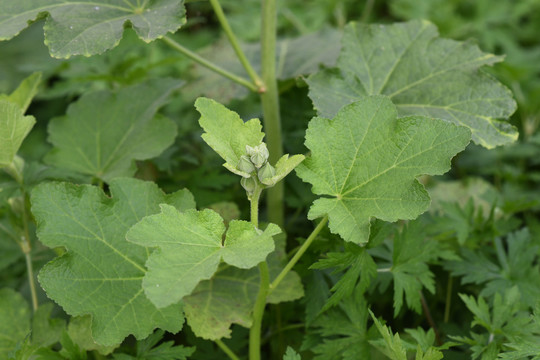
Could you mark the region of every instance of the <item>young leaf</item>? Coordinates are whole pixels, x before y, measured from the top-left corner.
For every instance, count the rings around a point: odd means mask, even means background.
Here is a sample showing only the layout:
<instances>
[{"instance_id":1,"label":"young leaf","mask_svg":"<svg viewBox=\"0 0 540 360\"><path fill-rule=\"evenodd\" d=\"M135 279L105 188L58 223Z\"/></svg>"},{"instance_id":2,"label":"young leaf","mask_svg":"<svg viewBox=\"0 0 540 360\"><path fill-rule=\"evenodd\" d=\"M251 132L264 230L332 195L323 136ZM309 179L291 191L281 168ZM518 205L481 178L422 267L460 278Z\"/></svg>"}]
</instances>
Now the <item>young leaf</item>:
<instances>
[{"instance_id":1,"label":"young leaf","mask_svg":"<svg viewBox=\"0 0 540 360\"><path fill-rule=\"evenodd\" d=\"M225 160L224 166L232 172L244 176L238 170L238 164L241 156L246 154L246 145L255 147L261 144L264 134L259 119L252 119L246 122L241 119L238 114L228 109L224 106L213 100L205 98L198 98L195 105L201 116L198 123L206 131L202 136L205 142ZM250 177L247 173L245 177Z\"/></svg>"},{"instance_id":2,"label":"young leaf","mask_svg":"<svg viewBox=\"0 0 540 360\"><path fill-rule=\"evenodd\" d=\"M30 131L35 123L35 118L32 116L24 116L20 107L15 103L8 100L0 100L0 168L2 167L9 166L12 162L23 141Z\"/></svg>"},{"instance_id":3,"label":"young leaf","mask_svg":"<svg viewBox=\"0 0 540 360\"><path fill-rule=\"evenodd\" d=\"M73 55L80 55L89 56L101 53L116 46L122 38L124 27L128 22L143 41L149 42L179 29L185 22L185 11L183 5L184 0L159 0L142 2L131 0L85 0L81 1L69 0L48 0L37 3L32 0L13 1L9 0L0 0L0 6L3 10L0 16L0 40L9 40L44 13L48 15L44 28L45 34L45 42L49 47L51 56L59 58L68 58Z\"/></svg>"},{"instance_id":4,"label":"young leaf","mask_svg":"<svg viewBox=\"0 0 540 360\"><path fill-rule=\"evenodd\" d=\"M31 75L24 79L15 91L9 95L0 95L0 99L6 99L18 105L23 113L27 111L33 97L37 94L38 86L41 81L41 73L38 72Z\"/></svg>"},{"instance_id":5,"label":"young leaf","mask_svg":"<svg viewBox=\"0 0 540 360\"><path fill-rule=\"evenodd\" d=\"M14 350L17 343L24 340L30 331L30 310L25 300L20 294L9 288L0 289L0 358L7 358L9 353Z\"/></svg>"},{"instance_id":6,"label":"young leaf","mask_svg":"<svg viewBox=\"0 0 540 360\"><path fill-rule=\"evenodd\" d=\"M190 210L180 214L173 206L161 205L161 213L147 217L132 227L127 234L128 241L147 247L159 247L150 256L146 264L148 271L143 281L143 287L147 296L159 309L177 302L189 294L201 280L209 279L216 271L221 259L231 265L246 269L253 267L265 259L268 254L274 250L273 236L281 232L277 225L271 224L261 233L249 222L234 220L230 222L224 243L221 238L225 230L223 219L215 212L208 209L202 211Z\"/></svg>"},{"instance_id":7,"label":"young leaf","mask_svg":"<svg viewBox=\"0 0 540 360\"><path fill-rule=\"evenodd\" d=\"M55 146L45 159L48 163L102 179L108 182L114 177L131 176L135 173L134 160L142 160L155 157L172 144L176 135L176 126L171 120L155 115L157 110L166 102L170 94L182 84L178 81L161 79L122 89L116 93L105 91L86 94L68 108L66 116L52 119L49 125L49 141Z\"/></svg>"},{"instance_id":8,"label":"young leaf","mask_svg":"<svg viewBox=\"0 0 540 360\"><path fill-rule=\"evenodd\" d=\"M162 340L164 333L162 330L158 330L145 339L137 342L136 347L136 355L132 356L127 354L114 354L113 356L114 360L185 360L195 351L195 347L185 347L181 345L174 345L174 341L169 341L163 342L157 346L156 345Z\"/></svg>"},{"instance_id":9,"label":"young leaf","mask_svg":"<svg viewBox=\"0 0 540 360\"><path fill-rule=\"evenodd\" d=\"M428 209L430 200L426 190L415 178L423 174L438 175L449 170L451 157L465 148L471 138L469 130L442 120L419 117L397 118L396 108L389 99L383 96L371 96L344 107L333 120L318 118L311 119L306 135L306 145L311 151L311 156L297 167L297 174L303 180L313 185L314 194L331 196L315 200L307 217L314 219L328 214L330 231L339 234L344 240L363 245L369 240L370 219L374 217L387 221L395 221L399 219L412 219Z\"/></svg>"},{"instance_id":10,"label":"young leaf","mask_svg":"<svg viewBox=\"0 0 540 360\"><path fill-rule=\"evenodd\" d=\"M399 334L397 333L393 335L389 327L384 325L376 318L371 310L368 310L375 325L382 337L384 346L378 342L370 342L375 346L385 355L389 358L393 360L407 360L406 351L405 345L400 338Z\"/></svg>"},{"instance_id":11,"label":"young leaf","mask_svg":"<svg viewBox=\"0 0 540 360\"><path fill-rule=\"evenodd\" d=\"M341 107L366 96L380 94L388 96L397 107L399 115L423 115L447 120L471 128L473 142L488 148L513 142L518 136L516 129L508 123L496 119L507 118L515 111L516 105L509 90L486 73L479 71L480 67L501 61L502 57L481 52L475 44L438 38L436 27L426 21L411 21L406 23L387 25L367 25L352 23L347 27L342 42L343 46L336 69L324 70L309 78L310 96L322 116L333 117Z\"/></svg>"},{"instance_id":12,"label":"young leaf","mask_svg":"<svg viewBox=\"0 0 540 360\"><path fill-rule=\"evenodd\" d=\"M145 216L158 212L160 203L169 203L183 209L194 208L194 203L190 193L184 190L167 196L154 184L133 179L117 179L110 182L110 199L99 188L86 185L75 185L64 183L44 183L34 189L31 196L32 210L38 224L37 234L41 242L50 247L65 247L67 252L44 266L40 272L38 279L49 297L62 306L67 313L73 316L92 315L92 336L97 343L105 345L119 344L129 333L140 339L146 337L157 326L172 332L180 330L183 320L180 306L157 309L144 295L142 281L146 271L144 266L149 254L145 248L125 241L125 234L130 227Z\"/></svg>"}]
</instances>

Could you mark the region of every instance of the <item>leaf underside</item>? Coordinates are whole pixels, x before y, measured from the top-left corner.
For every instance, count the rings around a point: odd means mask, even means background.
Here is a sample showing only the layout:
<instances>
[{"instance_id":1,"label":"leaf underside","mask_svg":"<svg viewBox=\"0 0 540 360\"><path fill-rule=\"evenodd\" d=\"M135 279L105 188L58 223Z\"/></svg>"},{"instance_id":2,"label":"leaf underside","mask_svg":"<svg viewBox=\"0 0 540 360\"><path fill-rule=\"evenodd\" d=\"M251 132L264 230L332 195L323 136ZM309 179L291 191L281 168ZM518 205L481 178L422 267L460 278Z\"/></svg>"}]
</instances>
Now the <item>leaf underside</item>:
<instances>
[{"instance_id":1,"label":"leaf underside","mask_svg":"<svg viewBox=\"0 0 540 360\"><path fill-rule=\"evenodd\" d=\"M425 188L415 179L421 175L441 175L450 168L450 159L470 142L470 131L466 128L441 120L417 116L397 118L397 109L386 96L372 96L346 106L340 110L334 119L315 118L311 120L306 135L306 145L311 151L311 156L297 167L297 173L301 179L312 184L314 194L326 196L315 200L307 217L314 219L328 214L330 230L344 239L361 245L368 241L371 217L375 217L385 221L395 221L399 219L412 219L428 209L430 200Z\"/></svg>"},{"instance_id":2,"label":"leaf underside","mask_svg":"<svg viewBox=\"0 0 540 360\"><path fill-rule=\"evenodd\" d=\"M176 32L185 22L184 0L163 0L145 1L143 5L139 5L140 1L130 0L43 0L37 2L33 0L0 0L0 40L9 40L16 35L39 17L46 16L46 21L44 26L45 40L53 57L62 58L68 58L73 55L80 55L89 56L101 53L116 46L122 38L124 27L129 24L141 39L147 42L160 38L170 32Z\"/></svg>"},{"instance_id":3,"label":"leaf underside","mask_svg":"<svg viewBox=\"0 0 540 360\"><path fill-rule=\"evenodd\" d=\"M336 68L323 70L311 76L308 80L310 90L309 94L321 116L332 118L344 105L357 101L366 96L379 94L388 96L397 107L398 115L423 115L447 120L470 128L474 142L488 148L513 142L518 138L517 130L506 121L496 120L508 118L517 108L509 90L495 79L481 70L480 67L501 61L502 57L484 53L474 44L439 38L436 27L427 21L411 21L390 25L367 25L352 23L347 26L342 42L342 49Z\"/></svg>"}]
</instances>

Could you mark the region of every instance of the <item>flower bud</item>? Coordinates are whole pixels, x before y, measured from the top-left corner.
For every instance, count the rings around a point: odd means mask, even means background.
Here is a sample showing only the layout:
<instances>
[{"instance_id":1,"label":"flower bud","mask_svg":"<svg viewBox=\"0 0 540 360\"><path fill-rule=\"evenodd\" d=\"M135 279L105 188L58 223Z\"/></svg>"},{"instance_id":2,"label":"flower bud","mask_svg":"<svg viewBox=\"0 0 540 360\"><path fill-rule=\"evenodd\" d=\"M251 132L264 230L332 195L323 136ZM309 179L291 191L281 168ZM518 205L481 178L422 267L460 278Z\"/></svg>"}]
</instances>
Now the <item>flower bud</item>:
<instances>
[{"instance_id":1,"label":"flower bud","mask_svg":"<svg viewBox=\"0 0 540 360\"><path fill-rule=\"evenodd\" d=\"M245 189L248 194L248 195L252 195L254 192L257 186L256 180L254 178L250 177L251 178L242 178L240 182L242 187Z\"/></svg>"},{"instance_id":2,"label":"flower bud","mask_svg":"<svg viewBox=\"0 0 540 360\"><path fill-rule=\"evenodd\" d=\"M265 143L262 143L255 147L252 147L248 145L246 145L246 150L247 154L250 156L251 162L256 166L254 167L259 168L265 164L268 159L269 155L269 152Z\"/></svg>"},{"instance_id":3,"label":"flower bud","mask_svg":"<svg viewBox=\"0 0 540 360\"><path fill-rule=\"evenodd\" d=\"M267 163L258 170L258 177L261 183L265 184L266 185L271 186L275 185L276 182L271 179L276 175L275 168L268 163Z\"/></svg>"},{"instance_id":4,"label":"flower bud","mask_svg":"<svg viewBox=\"0 0 540 360\"><path fill-rule=\"evenodd\" d=\"M244 155L242 155L239 160L237 167L237 169L241 171L249 174L255 171L256 169L255 167L248 156Z\"/></svg>"}]
</instances>

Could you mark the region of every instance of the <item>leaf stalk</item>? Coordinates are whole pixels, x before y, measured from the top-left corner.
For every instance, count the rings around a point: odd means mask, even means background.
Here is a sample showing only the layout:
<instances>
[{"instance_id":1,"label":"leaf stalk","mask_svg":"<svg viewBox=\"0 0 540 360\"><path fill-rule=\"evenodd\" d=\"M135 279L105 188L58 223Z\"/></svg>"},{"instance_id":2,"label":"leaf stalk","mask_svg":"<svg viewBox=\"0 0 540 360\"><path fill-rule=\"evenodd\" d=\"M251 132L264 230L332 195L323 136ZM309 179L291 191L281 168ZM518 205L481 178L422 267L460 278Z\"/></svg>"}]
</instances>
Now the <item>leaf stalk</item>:
<instances>
[{"instance_id":1,"label":"leaf stalk","mask_svg":"<svg viewBox=\"0 0 540 360\"><path fill-rule=\"evenodd\" d=\"M183 54L192 60L209 69L239 84L244 86L250 90L254 92L258 92L260 90L254 84L247 80L211 62L192 51L186 48L171 38L166 36L161 39L171 47L176 50Z\"/></svg>"},{"instance_id":2,"label":"leaf stalk","mask_svg":"<svg viewBox=\"0 0 540 360\"><path fill-rule=\"evenodd\" d=\"M257 92L262 93L266 91L265 85L262 80L252 66L241 47L237 38L232 30L220 4L218 0L209 0L219 21L226 35L238 58L241 63L248 74L253 83L257 88Z\"/></svg>"},{"instance_id":3,"label":"leaf stalk","mask_svg":"<svg viewBox=\"0 0 540 360\"><path fill-rule=\"evenodd\" d=\"M309 247L314 240L327 223L328 221L328 216L325 216L319 223L295 254L270 285L268 294L275 290L280 283L287 274L294 266Z\"/></svg>"},{"instance_id":4,"label":"leaf stalk","mask_svg":"<svg viewBox=\"0 0 540 360\"><path fill-rule=\"evenodd\" d=\"M234 353L224 342L219 339L218 339L214 341L226 355L232 360L240 360L240 358L234 354Z\"/></svg>"}]
</instances>

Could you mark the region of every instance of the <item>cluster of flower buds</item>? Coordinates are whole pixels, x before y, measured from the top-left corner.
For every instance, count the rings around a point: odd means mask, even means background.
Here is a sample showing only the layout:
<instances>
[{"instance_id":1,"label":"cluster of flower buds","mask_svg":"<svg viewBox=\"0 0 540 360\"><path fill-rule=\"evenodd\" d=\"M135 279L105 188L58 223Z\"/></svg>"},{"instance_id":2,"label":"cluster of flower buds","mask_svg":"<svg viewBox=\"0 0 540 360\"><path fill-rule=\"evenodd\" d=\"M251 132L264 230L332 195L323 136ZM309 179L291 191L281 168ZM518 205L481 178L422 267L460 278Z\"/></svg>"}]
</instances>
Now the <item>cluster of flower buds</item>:
<instances>
[{"instance_id":1,"label":"cluster of flower buds","mask_svg":"<svg viewBox=\"0 0 540 360\"><path fill-rule=\"evenodd\" d=\"M237 166L238 170L251 175L250 177L242 177L241 184L248 194L252 194L257 186L257 179L261 183L267 186L273 186L277 182L274 179L276 172L274 167L268 162L269 152L265 143L262 143L254 147L246 145L246 155L241 156Z\"/></svg>"}]
</instances>

